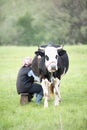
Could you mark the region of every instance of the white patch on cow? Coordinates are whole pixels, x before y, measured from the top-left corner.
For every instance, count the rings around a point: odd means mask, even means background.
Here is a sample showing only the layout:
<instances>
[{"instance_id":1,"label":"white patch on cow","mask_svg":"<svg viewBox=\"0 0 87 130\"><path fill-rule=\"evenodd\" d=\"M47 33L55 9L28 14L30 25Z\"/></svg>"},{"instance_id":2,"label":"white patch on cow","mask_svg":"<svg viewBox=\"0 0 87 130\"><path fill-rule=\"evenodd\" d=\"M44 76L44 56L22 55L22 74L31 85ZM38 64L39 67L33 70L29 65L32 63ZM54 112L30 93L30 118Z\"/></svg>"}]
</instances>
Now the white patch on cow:
<instances>
[{"instance_id":1,"label":"white patch on cow","mask_svg":"<svg viewBox=\"0 0 87 130\"><path fill-rule=\"evenodd\" d=\"M57 64L57 59L58 61L57 56L58 58L57 48L53 47L46 47L45 50L45 55L46 57L47 55L48 59L45 58L45 62L46 68L47 68L49 72L53 72L58 69Z\"/></svg>"},{"instance_id":2,"label":"white patch on cow","mask_svg":"<svg viewBox=\"0 0 87 130\"><path fill-rule=\"evenodd\" d=\"M44 97L44 108L47 108L48 106L49 95L50 95L49 91L50 83L47 79L43 79L41 83L43 89Z\"/></svg>"},{"instance_id":3,"label":"white patch on cow","mask_svg":"<svg viewBox=\"0 0 87 130\"><path fill-rule=\"evenodd\" d=\"M59 89L60 81L58 78L55 78L54 81L54 85L55 87L54 88L55 100L54 102L55 106L58 106L61 99L60 92L60 87Z\"/></svg>"}]
</instances>

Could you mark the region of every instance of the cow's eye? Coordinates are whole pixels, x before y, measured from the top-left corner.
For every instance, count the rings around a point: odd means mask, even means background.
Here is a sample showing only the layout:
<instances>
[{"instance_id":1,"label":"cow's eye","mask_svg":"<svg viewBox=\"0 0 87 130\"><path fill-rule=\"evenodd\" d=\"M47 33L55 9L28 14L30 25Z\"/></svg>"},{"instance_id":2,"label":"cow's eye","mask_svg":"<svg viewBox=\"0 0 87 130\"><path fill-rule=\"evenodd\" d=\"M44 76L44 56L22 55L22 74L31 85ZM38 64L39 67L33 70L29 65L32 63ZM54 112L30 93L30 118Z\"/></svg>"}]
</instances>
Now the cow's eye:
<instances>
[{"instance_id":1,"label":"cow's eye","mask_svg":"<svg viewBox=\"0 0 87 130\"><path fill-rule=\"evenodd\" d=\"M58 56L58 55L56 55L55 57L57 60Z\"/></svg>"},{"instance_id":2,"label":"cow's eye","mask_svg":"<svg viewBox=\"0 0 87 130\"><path fill-rule=\"evenodd\" d=\"M48 62L49 58L46 54L45 58Z\"/></svg>"}]
</instances>

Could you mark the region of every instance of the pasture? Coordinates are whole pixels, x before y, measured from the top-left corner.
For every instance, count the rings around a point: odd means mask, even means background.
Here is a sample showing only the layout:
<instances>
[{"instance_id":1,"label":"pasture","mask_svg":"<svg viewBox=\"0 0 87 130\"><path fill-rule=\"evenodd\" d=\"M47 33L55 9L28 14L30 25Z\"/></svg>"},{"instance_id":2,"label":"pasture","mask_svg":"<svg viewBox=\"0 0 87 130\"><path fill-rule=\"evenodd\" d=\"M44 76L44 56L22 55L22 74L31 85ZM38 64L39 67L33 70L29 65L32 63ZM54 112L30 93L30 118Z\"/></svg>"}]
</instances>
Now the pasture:
<instances>
[{"instance_id":1,"label":"pasture","mask_svg":"<svg viewBox=\"0 0 87 130\"><path fill-rule=\"evenodd\" d=\"M34 51L38 48L36 47L23 47L9 46L5 47L5 46L0 47L0 130L87 130L87 45L83 46L84 45L75 46L65 46L64 49L66 49L69 55L70 62L70 66L68 71L66 75L62 78L60 86L60 90L62 98L62 101L58 107L54 107L53 102L53 96L52 96L50 101L49 102L49 107L45 110L43 106L43 100L41 104L37 106L35 103L35 97L32 102L24 106L20 106L20 97L17 93L15 83L16 85L16 80L18 71L21 65L21 61L25 56L29 56L33 57L34 55Z\"/></svg>"}]
</instances>

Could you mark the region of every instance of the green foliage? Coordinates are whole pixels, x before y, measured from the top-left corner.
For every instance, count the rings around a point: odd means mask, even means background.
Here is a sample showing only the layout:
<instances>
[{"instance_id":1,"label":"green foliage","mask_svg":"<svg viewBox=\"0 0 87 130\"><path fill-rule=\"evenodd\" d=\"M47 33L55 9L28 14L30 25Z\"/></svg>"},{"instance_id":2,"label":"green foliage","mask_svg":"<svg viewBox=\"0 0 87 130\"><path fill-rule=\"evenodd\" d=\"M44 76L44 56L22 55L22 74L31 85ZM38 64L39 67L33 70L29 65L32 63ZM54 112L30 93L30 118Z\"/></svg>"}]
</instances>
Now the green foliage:
<instances>
[{"instance_id":1,"label":"green foliage","mask_svg":"<svg viewBox=\"0 0 87 130\"><path fill-rule=\"evenodd\" d=\"M43 39L41 35L42 35L40 31L41 31L41 27L34 25L33 24L34 19L27 13L27 14L24 15L24 16L19 19L18 19L17 23L18 33L17 38L18 36L18 41L16 40L19 46L20 45L38 45L41 41L41 39Z\"/></svg>"},{"instance_id":2,"label":"green foliage","mask_svg":"<svg viewBox=\"0 0 87 130\"><path fill-rule=\"evenodd\" d=\"M13 47L9 46L5 47L0 47L0 130L52 130L86 130L87 128L87 70L87 48L86 44L85 46L65 46L64 49L66 49L69 55L70 63L69 71L67 73L62 79L61 81L60 88L62 99L62 101L58 107L54 107L53 100L54 102L54 99L51 95L51 98L49 102L49 107L45 110L43 106L44 100L38 107L35 103L35 97L32 102L27 105L23 106L20 105L20 95L17 94L16 87L16 80L18 71L21 66L22 59L26 56L30 55L29 56L33 57L34 55L35 50L37 50L37 47L17 47L13 46Z\"/></svg>"},{"instance_id":3,"label":"green foliage","mask_svg":"<svg viewBox=\"0 0 87 130\"><path fill-rule=\"evenodd\" d=\"M18 42L19 46L21 44L22 46L25 42L25 45L29 45L29 43L32 44L34 40L34 28L32 27L32 23L33 19L28 15L26 13L26 15L22 17L18 20L17 24L19 27L20 31L18 35L19 35L18 38Z\"/></svg>"},{"instance_id":4,"label":"green foliage","mask_svg":"<svg viewBox=\"0 0 87 130\"><path fill-rule=\"evenodd\" d=\"M84 1L78 0L74 1L70 0L69 1L65 0L64 4L63 2L63 7L67 10L69 15L70 15L70 25L69 36L68 38L69 40L72 44L77 43L82 43L87 44L87 39L86 34L87 34L85 31L84 35L81 30L82 27L83 29L83 26L86 30L87 24L86 20L87 22L87 14L86 16L87 12L87 1L85 0Z\"/></svg>"},{"instance_id":5,"label":"green foliage","mask_svg":"<svg viewBox=\"0 0 87 130\"><path fill-rule=\"evenodd\" d=\"M77 44L81 43L83 44L87 44L87 0L74 0L76 1L68 0L47 0L49 1L44 0L43 2L40 0L14 0L4 1L6 0L1 0L0 3L0 45L37 45L49 42L50 41L60 44Z\"/></svg>"}]
</instances>

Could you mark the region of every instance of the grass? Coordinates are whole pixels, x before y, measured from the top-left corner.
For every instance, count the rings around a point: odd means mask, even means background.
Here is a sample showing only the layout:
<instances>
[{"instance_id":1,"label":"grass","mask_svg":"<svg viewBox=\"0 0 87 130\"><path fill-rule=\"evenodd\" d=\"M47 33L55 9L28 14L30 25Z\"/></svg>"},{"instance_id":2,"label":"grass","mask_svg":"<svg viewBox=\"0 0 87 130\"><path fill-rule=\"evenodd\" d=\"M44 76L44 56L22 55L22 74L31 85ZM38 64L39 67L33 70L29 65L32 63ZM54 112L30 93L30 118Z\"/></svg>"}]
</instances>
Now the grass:
<instances>
[{"instance_id":1,"label":"grass","mask_svg":"<svg viewBox=\"0 0 87 130\"><path fill-rule=\"evenodd\" d=\"M22 59L26 56L34 56L34 51L38 48L36 47L14 47L10 46L6 47L0 47L0 130L52 130L87 130L87 45L84 46L82 45L78 46L65 46L65 48L69 54L70 64L69 70L67 74L62 78L61 83L61 90L62 101L61 103L58 107L54 107L53 102L53 96L49 102L49 107L45 110L43 106L43 101L38 107L35 103L35 99L33 99L33 102L27 105L23 106L21 106L19 101L20 97L17 93L15 84L16 82L17 73L21 65L21 63Z\"/></svg>"}]
</instances>

